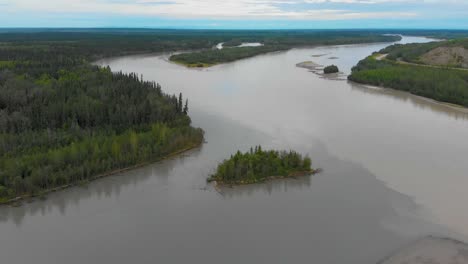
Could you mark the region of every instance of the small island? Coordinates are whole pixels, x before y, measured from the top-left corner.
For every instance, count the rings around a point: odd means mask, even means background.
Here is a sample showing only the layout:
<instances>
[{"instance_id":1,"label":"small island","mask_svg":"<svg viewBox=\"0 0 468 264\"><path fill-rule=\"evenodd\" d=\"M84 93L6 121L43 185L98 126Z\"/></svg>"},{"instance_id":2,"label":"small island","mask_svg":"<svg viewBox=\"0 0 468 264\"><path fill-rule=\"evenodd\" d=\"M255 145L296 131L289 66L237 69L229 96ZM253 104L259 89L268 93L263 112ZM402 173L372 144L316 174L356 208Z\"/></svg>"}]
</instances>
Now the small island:
<instances>
[{"instance_id":1,"label":"small island","mask_svg":"<svg viewBox=\"0 0 468 264\"><path fill-rule=\"evenodd\" d=\"M280 151L270 150L266 151L262 150L261 146L258 146L243 154L239 151L228 159L219 164L215 173L206 180L209 182L215 182L218 184L240 185L264 182L268 180L309 175L315 174L319 171L312 169L312 160L307 156L303 157L302 155L294 151Z\"/></svg>"},{"instance_id":2,"label":"small island","mask_svg":"<svg viewBox=\"0 0 468 264\"><path fill-rule=\"evenodd\" d=\"M330 66L326 66L324 69L324 74L327 74L338 73L339 71L338 67L335 65L328 65Z\"/></svg>"}]
</instances>

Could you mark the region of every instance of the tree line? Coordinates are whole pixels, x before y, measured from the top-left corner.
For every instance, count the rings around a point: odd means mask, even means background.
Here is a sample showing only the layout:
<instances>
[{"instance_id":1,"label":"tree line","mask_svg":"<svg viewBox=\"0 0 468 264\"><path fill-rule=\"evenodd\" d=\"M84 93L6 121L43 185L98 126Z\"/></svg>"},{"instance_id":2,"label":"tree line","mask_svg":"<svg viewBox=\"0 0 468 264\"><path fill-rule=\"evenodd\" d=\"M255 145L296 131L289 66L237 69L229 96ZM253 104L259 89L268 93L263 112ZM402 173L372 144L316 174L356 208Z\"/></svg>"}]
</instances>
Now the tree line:
<instances>
[{"instance_id":1,"label":"tree line","mask_svg":"<svg viewBox=\"0 0 468 264\"><path fill-rule=\"evenodd\" d=\"M0 202L21 196L38 195L54 188L70 185L121 169L157 160L177 152L197 146L203 142L203 130L192 127L189 115L189 102L182 94L176 95L165 94L159 84L143 80L143 76L133 73L112 72L110 68L91 65L88 61L92 58L102 56L100 49L78 42L59 41L55 43L43 42L37 39L3 42L0 33L0 118Z\"/></svg>"},{"instance_id":2,"label":"tree line","mask_svg":"<svg viewBox=\"0 0 468 264\"><path fill-rule=\"evenodd\" d=\"M377 60L371 56L359 62L352 70L352 72L348 79L355 82L391 88L408 92L436 100L460 105L468 107L468 71L459 69L443 68L435 68L411 65L407 65L387 60Z\"/></svg>"},{"instance_id":3,"label":"tree line","mask_svg":"<svg viewBox=\"0 0 468 264\"><path fill-rule=\"evenodd\" d=\"M218 64L230 62L271 52L288 50L294 47L317 45L329 45L350 44L376 42L393 41L400 39L400 36L386 36L373 33L351 32L311 32L305 31L303 32L289 31L279 35L274 34L263 36L252 35L244 38L238 38L225 42L223 46L231 48L225 48L220 50L216 49L211 49L172 55L169 60L191 67L207 67ZM264 43L264 46L254 47L233 47L243 42L257 42Z\"/></svg>"},{"instance_id":4,"label":"tree line","mask_svg":"<svg viewBox=\"0 0 468 264\"><path fill-rule=\"evenodd\" d=\"M381 54L387 54L386 59L394 61L401 60L407 62L419 64L425 64L421 60L421 56L437 48L442 47L462 47L468 50L468 38L462 38L460 39L452 39L447 41L443 41L424 43L397 44L387 47L378 52ZM452 67L461 67L458 65L445 65Z\"/></svg>"}]
</instances>

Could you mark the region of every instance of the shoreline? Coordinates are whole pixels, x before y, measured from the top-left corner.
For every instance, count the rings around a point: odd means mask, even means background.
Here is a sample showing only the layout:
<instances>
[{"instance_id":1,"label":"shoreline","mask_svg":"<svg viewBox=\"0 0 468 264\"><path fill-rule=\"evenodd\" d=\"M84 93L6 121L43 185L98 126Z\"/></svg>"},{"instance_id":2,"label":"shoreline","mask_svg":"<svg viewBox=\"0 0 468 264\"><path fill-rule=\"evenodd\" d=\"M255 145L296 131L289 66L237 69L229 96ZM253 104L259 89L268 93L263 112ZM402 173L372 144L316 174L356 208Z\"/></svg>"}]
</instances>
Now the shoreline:
<instances>
[{"instance_id":1,"label":"shoreline","mask_svg":"<svg viewBox=\"0 0 468 264\"><path fill-rule=\"evenodd\" d=\"M180 61L172 60L170 55L168 59L168 61L178 65L183 66L190 69L204 69L219 65L223 65L225 64L232 63L246 59L248 59L267 54L272 53L281 52L285 52L292 49L292 48L288 49L280 49L272 51L269 51L261 53L255 54L256 55L241 58L230 61L221 62L217 63L201 63L203 62L195 63L187 63ZM183 54L185 53L180 53Z\"/></svg>"},{"instance_id":2,"label":"shoreline","mask_svg":"<svg viewBox=\"0 0 468 264\"><path fill-rule=\"evenodd\" d=\"M218 64L199 63L187 63L179 61L171 60L169 56L168 61L178 65L183 66L187 68L194 69L194 68L203 69L212 67L218 65Z\"/></svg>"},{"instance_id":3,"label":"shoreline","mask_svg":"<svg viewBox=\"0 0 468 264\"><path fill-rule=\"evenodd\" d=\"M203 145L204 141L199 144L195 144L174 152L160 158L155 159L154 161L150 161L144 162L131 166L119 169L114 170L97 175L86 180L80 181L75 183L71 183L66 185L55 187L51 189L45 190L39 194L35 195L24 195L13 198L6 201L1 201L0 206L13 206L17 203L23 202L24 200L38 198L42 197L48 194L74 187L81 185L84 183L88 183L107 177L115 175L121 173L144 167L149 165L164 161L192 150L199 148Z\"/></svg>"},{"instance_id":4,"label":"shoreline","mask_svg":"<svg viewBox=\"0 0 468 264\"><path fill-rule=\"evenodd\" d=\"M245 59L252 58L261 55L278 52L286 52L295 49L311 48L322 47L326 47L356 45L371 44L390 43L394 43L394 41L379 41L375 42L365 42L359 43L337 44L317 44L305 45L291 46L284 49L280 49L272 51L268 51L263 53L259 53L252 56L242 58L231 61L227 61L223 62L210 64L211 63L187 63L179 61L173 60L169 56L168 61L191 69L196 68L202 69L209 68L214 66L219 65L235 62ZM201 50L185 52L190 53L204 51L207 49L201 49ZM183 52L176 54L185 54ZM203 66L196 66L200 64ZM266 47L264 45L260 47ZM328 54L323 54L324 56Z\"/></svg>"},{"instance_id":5,"label":"shoreline","mask_svg":"<svg viewBox=\"0 0 468 264\"><path fill-rule=\"evenodd\" d=\"M300 177L311 176L322 172L322 169L318 168L320 169L314 169L310 171L300 171L292 173L286 176L273 176L267 177L262 180L257 181L253 182L245 181L247 182L239 182L227 183L223 181L214 180L210 181L209 182L207 178L208 183L213 183L215 188L225 186L229 187L242 186L256 184L265 183L271 181L279 180L284 179L294 179L298 177Z\"/></svg>"},{"instance_id":6,"label":"shoreline","mask_svg":"<svg viewBox=\"0 0 468 264\"><path fill-rule=\"evenodd\" d=\"M466 114L468 114L468 107L466 107L462 105L455 104L448 102L440 101L427 97L426 97L411 93L412 92L405 91L390 87L373 85L372 84L362 83L355 81L350 80L348 79L347 81L367 88L374 89L387 89L413 96L421 100L435 104L437 104L460 112Z\"/></svg>"}]
</instances>

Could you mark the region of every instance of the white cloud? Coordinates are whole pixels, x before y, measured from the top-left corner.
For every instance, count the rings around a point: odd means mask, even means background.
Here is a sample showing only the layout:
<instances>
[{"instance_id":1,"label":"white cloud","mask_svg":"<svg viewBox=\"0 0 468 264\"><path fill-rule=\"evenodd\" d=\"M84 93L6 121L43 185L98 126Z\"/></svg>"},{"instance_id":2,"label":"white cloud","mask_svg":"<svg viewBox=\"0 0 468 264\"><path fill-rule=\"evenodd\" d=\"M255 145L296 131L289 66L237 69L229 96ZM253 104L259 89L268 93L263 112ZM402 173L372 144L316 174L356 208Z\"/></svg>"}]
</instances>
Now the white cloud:
<instances>
[{"instance_id":1,"label":"white cloud","mask_svg":"<svg viewBox=\"0 0 468 264\"><path fill-rule=\"evenodd\" d=\"M135 15L158 16L193 18L201 17L206 18L276 18L322 20L360 19L365 18L405 18L418 15L412 12L391 12L357 11L332 9L325 9L309 7L313 4L318 4L328 2L354 4L374 4L388 2L400 2L404 0L44 0L5 0L9 5L3 8L11 12L20 12L27 11L36 13L89 13ZM283 9L280 5L293 5L296 4L308 4L306 8L287 10Z\"/></svg>"}]
</instances>

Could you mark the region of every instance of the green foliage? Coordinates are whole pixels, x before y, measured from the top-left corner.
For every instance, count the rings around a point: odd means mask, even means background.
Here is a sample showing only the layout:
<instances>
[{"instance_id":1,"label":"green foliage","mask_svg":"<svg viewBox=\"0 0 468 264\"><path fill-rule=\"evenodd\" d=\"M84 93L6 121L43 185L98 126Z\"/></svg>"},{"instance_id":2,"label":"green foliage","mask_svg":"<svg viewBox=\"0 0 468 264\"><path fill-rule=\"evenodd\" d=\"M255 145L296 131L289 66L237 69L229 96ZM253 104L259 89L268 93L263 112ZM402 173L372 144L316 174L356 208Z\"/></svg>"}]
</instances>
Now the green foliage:
<instances>
[{"instance_id":1,"label":"green foliage","mask_svg":"<svg viewBox=\"0 0 468 264\"><path fill-rule=\"evenodd\" d=\"M236 47L242 44L243 43L245 42L239 39L234 39L223 43L223 47Z\"/></svg>"},{"instance_id":2,"label":"green foliage","mask_svg":"<svg viewBox=\"0 0 468 264\"><path fill-rule=\"evenodd\" d=\"M243 36L224 43L224 47L231 47L239 45L244 42L259 42L264 43L264 46L256 47L245 47L225 48L220 50L216 49L205 50L197 52L184 53L171 56L169 60L191 67L208 67L214 65L233 61L271 52L287 50L291 48L300 46L353 44L358 43L388 41L394 41L401 38L397 36L385 36L368 32L350 31L343 32L301 31L265 31L255 32L248 32L252 35Z\"/></svg>"},{"instance_id":3,"label":"green foliage","mask_svg":"<svg viewBox=\"0 0 468 264\"><path fill-rule=\"evenodd\" d=\"M5 187L1 185L0 186L0 197L6 197L8 194L8 189Z\"/></svg>"},{"instance_id":4,"label":"green foliage","mask_svg":"<svg viewBox=\"0 0 468 264\"><path fill-rule=\"evenodd\" d=\"M460 105L468 107L468 71L459 69L439 68L402 64L386 60L377 60L372 57L369 57L361 61L353 69L349 79L356 82L392 88L409 92L416 95L422 96L436 100Z\"/></svg>"},{"instance_id":5,"label":"green foliage","mask_svg":"<svg viewBox=\"0 0 468 264\"><path fill-rule=\"evenodd\" d=\"M14 190L15 195L26 194L35 194L43 190L92 179L98 175L143 163L157 160L180 150L195 146L201 143L203 134L201 130L188 127L169 127L161 122L150 126L148 130L137 132L131 129L120 134L109 135L97 133L82 140L66 145L50 149L44 152L31 152L10 157L3 157L0 162L4 175L1 180L6 185L5 189L10 188ZM0 194L7 195L0 188Z\"/></svg>"},{"instance_id":6,"label":"green foliage","mask_svg":"<svg viewBox=\"0 0 468 264\"><path fill-rule=\"evenodd\" d=\"M339 71L338 67L335 65L329 65L331 66L327 66L324 68L324 72L325 74L338 73Z\"/></svg>"},{"instance_id":7,"label":"green foliage","mask_svg":"<svg viewBox=\"0 0 468 264\"><path fill-rule=\"evenodd\" d=\"M0 69L10 69L14 68L15 64L15 62L13 61L0 61Z\"/></svg>"},{"instance_id":8,"label":"green foliage","mask_svg":"<svg viewBox=\"0 0 468 264\"><path fill-rule=\"evenodd\" d=\"M269 52L277 51L286 49L285 47L277 46L262 46L260 47L250 47L228 48L217 50L217 49L201 51L202 52L185 53L171 56L169 60L179 63L192 67L200 67L209 66L221 63L230 62L246 58L251 57Z\"/></svg>"},{"instance_id":9,"label":"green foliage","mask_svg":"<svg viewBox=\"0 0 468 264\"><path fill-rule=\"evenodd\" d=\"M441 47L465 47L465 49L468 49L468 41L467 37L462 39L458 39L446 41L423 43L400 44L396 44L383 49L378 53L384 54L388 54L386 58L390 60L401 60L407 62L421 64L420 57L425 54L436 48Z\"/></svg>"},{"instance_id":10,"label":"green foliage","mask_svg":"<svg viewBox=\"0 0 468 264\"><path fill-rule=\"evenodd\" d=\"M260 182L277 177L288 177L298 175L314 174L314 171L311 167L312 163L309 157L303 157L299 154L293 151L265 151L259 146L245 153L238 152L229 159L219 164L215 174L210 177L208 181L215 181L228 184L247 184Z\"/></svg>"},{"instance_id":11,"label":"green foliage","mask_svg":"<svg viewBox=\"0 0 468 264\"><path fill-rule=\"evenodd\" d=\"M182 93L177 96L164 94L157 83L144 81L136 74L112 73L110 68L103 68L91 65L86 61L102 50L86 44L66 41L53 43L30 41L22 41L0 46L0 61L9 61L8 67L0 67L0 202L19 196L44 194L48 190L92 179L100 175L144 163L158 160L174 153L197 146L203 142L203 131L192 127L188 111L188 101L184 99Z\"/></svg>"}]
</instances>

